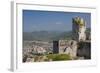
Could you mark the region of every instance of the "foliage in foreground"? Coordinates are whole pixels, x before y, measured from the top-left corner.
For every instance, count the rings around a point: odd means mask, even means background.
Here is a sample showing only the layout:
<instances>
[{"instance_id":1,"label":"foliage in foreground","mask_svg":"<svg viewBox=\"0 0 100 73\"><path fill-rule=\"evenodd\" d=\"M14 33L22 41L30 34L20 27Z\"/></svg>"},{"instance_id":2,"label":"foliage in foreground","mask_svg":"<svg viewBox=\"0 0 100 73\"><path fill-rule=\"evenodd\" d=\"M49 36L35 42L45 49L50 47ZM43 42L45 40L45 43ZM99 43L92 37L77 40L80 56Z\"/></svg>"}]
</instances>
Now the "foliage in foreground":
<instances>
[{"instance_id":1,"label":"foliage in foreground","mask_svg":"<svg viewBox=\"0 0 100 73\"><path fill-rule=\"evenodd\" d=\"M71 59L70 55L66 54L50 54L46 56L49 58L47 59L52 59L52 61L60 61L63 60L61 61L66 60L71 60Z\"/></svg>"}]
</instances>

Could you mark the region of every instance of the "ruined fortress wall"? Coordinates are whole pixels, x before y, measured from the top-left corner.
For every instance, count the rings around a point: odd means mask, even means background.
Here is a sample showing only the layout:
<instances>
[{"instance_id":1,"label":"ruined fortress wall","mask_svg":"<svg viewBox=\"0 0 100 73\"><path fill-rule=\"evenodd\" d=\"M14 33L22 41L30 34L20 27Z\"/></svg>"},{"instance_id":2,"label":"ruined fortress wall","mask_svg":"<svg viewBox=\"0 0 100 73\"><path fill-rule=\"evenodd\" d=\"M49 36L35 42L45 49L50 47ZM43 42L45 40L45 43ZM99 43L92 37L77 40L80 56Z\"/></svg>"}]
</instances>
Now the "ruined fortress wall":
<instances>
[{"instance_id":1,"label":"ruined fortress wall","mask_svg":"<svg viewBox=\"0 0 100 73\"><path fill-rule=\"evenodd\" d=\"M84 57L86 59L91 59L91 42L89 41L85 41L83 42L79 42L78 45L79 46L77 50L77 56Z\"/></svg>"},{"instance_id":2,"label":"ruined fortress wall","mask_svg":"<svg viewBox=\"0 0 100 73\"><path fill-rule=\"evenodd\" d=\"M86 24L85 20L81 19L83 18L77 17L75 18L73 18L73 22L71 23L73 23L72 28L73 36L73 40L62 40L54 41L53 44L53 53L66 54L70 54L71 57L75 57L74 58L78 56L79 57L83 57L87 59L90 59L91 57L91 42L88 40L87 42L86 37L86 32L85 34L86 30Z\"/></svg>"}]
</instances>

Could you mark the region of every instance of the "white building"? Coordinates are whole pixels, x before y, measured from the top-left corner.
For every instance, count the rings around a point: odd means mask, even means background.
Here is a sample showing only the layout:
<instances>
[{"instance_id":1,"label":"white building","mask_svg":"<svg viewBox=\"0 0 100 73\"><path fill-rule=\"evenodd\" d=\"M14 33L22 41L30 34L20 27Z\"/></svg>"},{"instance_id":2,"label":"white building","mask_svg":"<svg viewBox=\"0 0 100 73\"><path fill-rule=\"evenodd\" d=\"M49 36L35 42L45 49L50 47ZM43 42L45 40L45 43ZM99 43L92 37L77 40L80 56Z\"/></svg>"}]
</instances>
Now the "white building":
<instances>
[{"instance_id":1,"label":"white building","mask_svg":"<svg viewBox=\"0 0 100 73\"><path fill-rule=\"evenodd\" d=\"M33 51L34 54L43 54L47 51L42 47L38 46L34 46Z\"/></svg>"}]
</instances>

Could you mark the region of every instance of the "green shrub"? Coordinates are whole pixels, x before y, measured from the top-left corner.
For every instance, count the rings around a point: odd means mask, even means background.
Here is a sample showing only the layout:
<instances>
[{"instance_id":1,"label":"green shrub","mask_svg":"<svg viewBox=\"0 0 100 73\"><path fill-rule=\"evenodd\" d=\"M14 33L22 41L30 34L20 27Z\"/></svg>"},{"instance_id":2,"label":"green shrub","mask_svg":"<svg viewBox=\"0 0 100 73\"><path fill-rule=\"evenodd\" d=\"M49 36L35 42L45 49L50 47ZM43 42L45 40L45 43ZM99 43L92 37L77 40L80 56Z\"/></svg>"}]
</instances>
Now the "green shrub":
<instances>
[{"instance_id":1,"label":"green shrub","mask_svg":"<svg viewBox=\"0 0 100 73\"><path fill-rule=\"evenodd\" d=\"M71 60L71 57L67 54L51 54L47 55L48 59L52 59L54 61L60 61L63 60L61 61L66 60Z\"/></svg>"}]
</instances>

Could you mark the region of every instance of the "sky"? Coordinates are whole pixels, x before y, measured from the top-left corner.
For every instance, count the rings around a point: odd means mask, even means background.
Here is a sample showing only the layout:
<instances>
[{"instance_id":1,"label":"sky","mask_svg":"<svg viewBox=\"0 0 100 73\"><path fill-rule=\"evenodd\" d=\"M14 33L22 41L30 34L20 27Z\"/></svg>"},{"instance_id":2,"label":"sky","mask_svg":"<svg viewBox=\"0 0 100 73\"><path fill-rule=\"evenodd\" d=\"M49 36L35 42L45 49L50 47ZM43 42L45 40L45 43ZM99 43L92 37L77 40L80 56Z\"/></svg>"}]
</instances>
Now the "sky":
<instances>
[{"instance_id":1,"label":"sky","mask_svg":"<svg viewBox=\"0 0 100 73\"><path fill-rule=\"evenodd\" d=\"M23 10L23 32L27 32L40 31L71 31L72 29L72 18L79 16L79 17L83 18L86 22L87 23L86 26L88 28L92 27L91 26L91 14L90 13L86 13L72 12L63 12L49 11L44 11L30 10Z\"/></svg>"}]
</instances>

